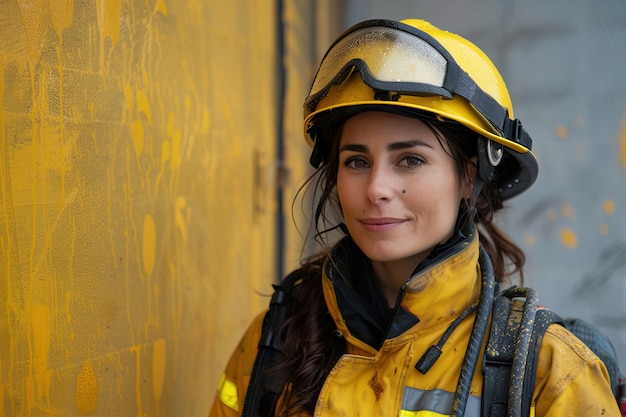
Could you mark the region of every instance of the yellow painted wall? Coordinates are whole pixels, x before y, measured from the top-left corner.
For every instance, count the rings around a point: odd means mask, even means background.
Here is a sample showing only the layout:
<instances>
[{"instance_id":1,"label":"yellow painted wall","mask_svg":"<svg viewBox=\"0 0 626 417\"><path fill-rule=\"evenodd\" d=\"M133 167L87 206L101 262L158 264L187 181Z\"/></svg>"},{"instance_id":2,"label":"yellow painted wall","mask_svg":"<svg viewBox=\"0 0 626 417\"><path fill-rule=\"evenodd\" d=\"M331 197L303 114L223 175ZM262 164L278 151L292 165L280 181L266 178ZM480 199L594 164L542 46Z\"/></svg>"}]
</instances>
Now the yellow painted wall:
<instances>
[{"instance_id":1,"label":"yellow painted wall","mask_svg":"<svg viewBox=\"0 0 626 417\"><path fill-rule=\"evenodd\" d=\"M134 0L0 0L0 416L206 416L224 362L251 318L265 307L276 272L277 92L278 79L275 32L277 27L275 1ZM286 3L285 22L297 25L286 31L288 50L297 55L284 62L292 75L286 89L287 106L299 109L285 117L287 140L300 139L302 85L308 83L311 69L300 70L308 58L302 44L309 34L305 24L308 1ZM291 159L287 166L294 174L286 177L286 201L290 201L307 164ZM289 253L286 258L288 269L296 264L298 242L286 212Z\"/></svg>"}]
</instances>

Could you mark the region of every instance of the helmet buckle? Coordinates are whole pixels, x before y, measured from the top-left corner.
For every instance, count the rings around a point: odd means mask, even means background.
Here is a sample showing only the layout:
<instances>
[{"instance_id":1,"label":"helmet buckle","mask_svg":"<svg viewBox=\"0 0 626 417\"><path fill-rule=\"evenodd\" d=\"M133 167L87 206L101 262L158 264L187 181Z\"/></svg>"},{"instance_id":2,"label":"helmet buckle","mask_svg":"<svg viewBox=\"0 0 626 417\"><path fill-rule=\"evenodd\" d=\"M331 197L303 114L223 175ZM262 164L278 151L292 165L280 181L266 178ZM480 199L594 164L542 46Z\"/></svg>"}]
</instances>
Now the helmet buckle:
<instances>
[{"instance_id":1,"label":"helmet buckle","mask_svg":"<svg viewBox=\"0 0 626 417\"><path fill-rule=\"evenodd\" d=\"M379 90L375 92L374 97L375 100L384 101L398 101L401 95L396 92L392 91L387 91Z\"/></svg>"},{"instance_id":2,"label":"helmet buckle","mask_svg":"<svg viewBox=\"0 0 626 417\"><path fill-rule=\"evenodd\" d=\"M512 120L507 118L505 121L505 128L504 135L510 140L516 143L520 143L523 133L523 127L521 121L517 119Z\"/></svg>"}]
</instances>

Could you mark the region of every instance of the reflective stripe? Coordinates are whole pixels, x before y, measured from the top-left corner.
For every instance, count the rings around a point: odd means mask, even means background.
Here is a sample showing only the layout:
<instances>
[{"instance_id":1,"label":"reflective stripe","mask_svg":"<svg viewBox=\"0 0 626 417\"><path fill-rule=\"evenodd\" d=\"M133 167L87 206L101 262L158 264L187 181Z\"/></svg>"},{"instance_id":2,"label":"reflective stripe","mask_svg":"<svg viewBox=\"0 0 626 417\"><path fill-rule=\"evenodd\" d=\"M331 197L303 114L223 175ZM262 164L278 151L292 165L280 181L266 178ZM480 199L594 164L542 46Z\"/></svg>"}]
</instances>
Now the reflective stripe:
<instances>
[{"instance_id":1,"label":"reflective stripe","mask_svg":"<svg viewBox=\"0 0 626 417\"><path fill-rule=\"evenodd\" d=\"M400 410L399 417L449 417L449 414L441 414L431 411L414 411Z\"/></svg>"},{"instance_id":2,"label":"reflective stripe","mask_svg":"<svg viewBox=\"0 0 626 417\"><path fill-rule=\"evenodd\" d=\"M238 400L237 387L234 382L229 380L224 373L222 375L218 384L217 390L219 399L227 406L236 411L238 411Z\"/></svg>"},{"instance_id":3,"label":"reflective stripe","mask_svg":"<svg viewBox=\"0 0 626 417\"><path fill-rule=\"evenodd\" d=\"M399 414L400 417L431 417L448 416L450 415L455 394L439 389L427 391L405 386L402 404L402 409ZM465 417L480 417L481 407L481 398L476 396L469 396L465 411Z\"/></svg>"},{"instance_id":4,"label":"reflective stripe","mask_svg":"<svg viewBox=\"0 0 626 417\"><path fill-rule=\"evenodd\" d=\"M454 393L449 392L437 389L430 391L421 390L409 387L405 387L404 392L404 397L402 403L402 408L399 413L399 417L439 417L450 416L454 397ZM469 396L465 412L465 416L470 417L479 417L481 412L481 398L476 396ZM530 409L529 417L535 417L535 407L533 403Z\"/></svg>"}]
</instances>

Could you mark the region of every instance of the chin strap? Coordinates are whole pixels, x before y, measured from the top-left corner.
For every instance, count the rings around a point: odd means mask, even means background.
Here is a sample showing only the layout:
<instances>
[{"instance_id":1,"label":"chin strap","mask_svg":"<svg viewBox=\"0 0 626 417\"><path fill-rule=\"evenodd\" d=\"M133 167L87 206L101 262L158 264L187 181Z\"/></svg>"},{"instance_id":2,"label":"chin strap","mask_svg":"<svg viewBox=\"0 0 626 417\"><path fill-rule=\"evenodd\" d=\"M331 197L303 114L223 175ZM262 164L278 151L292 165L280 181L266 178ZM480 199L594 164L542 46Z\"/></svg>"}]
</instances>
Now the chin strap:
<instances>
[{"instance_id":1,"label":"chin strap","mask_svg":"<svg viewBox=\"0 0 626 417\"><path fill-rule=\"evenodd\" d=\"M475 178L472 195L469 202L470 214L475 221L477 213L476 203L484 185L488 183L495 183L496 179L496 168L501 162L503 155L503 149L502 145L493 142L485 138L479 136L477 147L477 174Z\"/></svg>"},{"instance_id":2,"label":"chin strap","mask_svg":"<svg viewBox=\"0 0 626 417\"><path fill-rule=\"evenodd\" d=\"M472 221L476 221L477 212L476 203L479 195L485 183L482 178L481 179L478 175L475 179L473 188L472 195L469 201L469 207L470 217Z\"/></svg>"}]
</instances>

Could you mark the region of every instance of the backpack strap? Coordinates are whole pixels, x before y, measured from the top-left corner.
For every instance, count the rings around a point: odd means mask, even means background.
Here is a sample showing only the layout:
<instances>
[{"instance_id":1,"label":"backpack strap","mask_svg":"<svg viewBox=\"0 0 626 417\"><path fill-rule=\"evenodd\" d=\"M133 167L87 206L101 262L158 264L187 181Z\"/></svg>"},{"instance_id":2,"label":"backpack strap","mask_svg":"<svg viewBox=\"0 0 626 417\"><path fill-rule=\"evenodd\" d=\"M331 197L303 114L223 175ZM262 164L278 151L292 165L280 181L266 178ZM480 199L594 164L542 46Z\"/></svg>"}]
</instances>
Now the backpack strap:
<instances>
[{"instance_id":1,"label":"backpack strap","mask_svg":"<svg viewBox=\"0 0 626 417\"><path fill-rule=\"evenodd\" d=\"M532 289L511 288L499 294L495 299L490 333L483 362L482 417L528 416L530 412L538 354L544 333L549 325L560 320L559 316L546 309L536 307L536 295ZM518 386L511 389L512 383ZM519 381L523 382L520 388Z\"/></svg>"},{"instance_id":2,"label":"backpack strap","mask_svg":"<svg viewBox=\"0 0 626 417\"><path fill-rule=\"evenodd\" d=\"M547 328L554 323L563 326L586 344L606 365L611 377L613 390L622 415L626 417L626 392L623 377L618 368L617 355L609 339L595 327L579 319L564 319L550 310L539 307L533 307L517 297L533 290L512 288L497 295L494 304L491 329L485 353L483 367L484 378L483 382L482 417L529 416L534 390L538 358L543 336ZM527 328L532 330L526 353L522 353L525 343L520 343ZM525 367L516 363L516 358L522 354L526 355ZM529 322L530 315L526 315L530 308L536 310L534 319ZM522 400L515 402L515 397Z\"/></svg>"},{"instance_id":3,"label":"backpack strap","mask_svg":"<svg viewBox=\"0 0 626 417\"><path fill-rule=\"evenodd\" d=\"M491 328L483 362L483 369L482 410L481 417L493 417L506 416L508 397L508 389L510 374L513 358L513 335L507 334L507 324L511 310L511 300L499 294L494 301ZM515 329L508 328L509 333Z\"/></svg>"},{"instance_id":4,"label":"backpack strap","mask_svg":"<svg viewBox=\"0 0 626 417\"><path fill-rule=\"evenodd\" d=\"M541 307L536 311L535 321L533 326L528 360L524 380L522 396L523 400L523 416L530 415L530 407L532 403L533 396L536 378L536 372L540 349L542 340L546 330L552 324L558 324L563 325L563 320L559 315L548 309Z\"/></svg>"},{"instance_id":5,"label":"backpack strap","mask_svg":"<svg viewBox=\"0 0 626 417\"><path fill-rule=\"evenodd\" d=\"M616 396L621 413L622 416L626 416L626 386L625 377L620 374L618 378L618 387L616 391Z\"/></svg>"},{"instance_id":6,"label":"backpack strap","mask_svg":"<svg viewBox=\"0 0 626 417\"><path fill-rule=\"evenodd\" d=\"M287 317L288 310L292 300L290 294L291 290L300 277L297 269L288 275L280 285L273 285L274 291L270 303L269 309L264 318L261 336L258 347L258 351L247 390L241 417L272 416L276 400L282 391L284 384L276 378L270 378L262 374L264 370L272 366L274 360L280 352L278 345L279 332Z\"/></svg>"}]
</instances>

